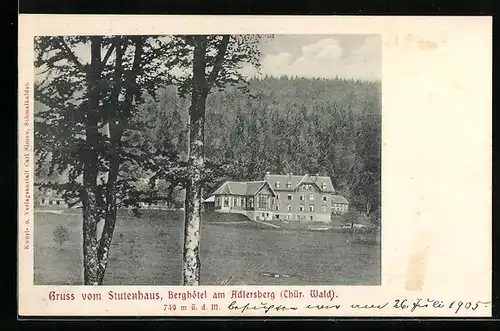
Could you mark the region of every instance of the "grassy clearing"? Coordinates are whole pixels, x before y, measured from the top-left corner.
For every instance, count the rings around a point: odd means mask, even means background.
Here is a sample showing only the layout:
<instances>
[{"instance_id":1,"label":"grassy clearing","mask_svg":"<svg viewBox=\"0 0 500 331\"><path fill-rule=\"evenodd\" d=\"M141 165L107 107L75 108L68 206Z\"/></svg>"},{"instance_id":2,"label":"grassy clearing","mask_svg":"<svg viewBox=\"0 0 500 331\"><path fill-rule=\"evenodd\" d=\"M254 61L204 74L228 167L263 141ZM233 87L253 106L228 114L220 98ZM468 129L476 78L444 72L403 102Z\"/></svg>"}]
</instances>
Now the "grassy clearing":
<instances>
[{"instance_id":1,"label":"grassy clearing","mask_svg":"<svg viewBox=\"0 0 500 331\"><path fill-rule=\"evenodd\" d=\"M322 232L275 229L244 221L239 224L212 214L205 217L202 227L201 261L202 265L201 284L206 285L218 285L228 280L230 285L272 285L289 284L305 285L312 284L363 285L380 285L380 246L377 240L361 240L366 237L352 237L352 234L339 231L328 231ZM182 237L182 213L171 211L146 211L139 217L123 210L119 215L110 253L109 264L104 283L110 285L180 285L182 257L181 249ZM81 215L79 210L58 209L56 213L46 209L35 213L35 284L57 285L82 283L82 258ZM62 224L67 227L69 240L60 245L54 240L53 232L56 227Z\"/></svg>"}]
</instances>

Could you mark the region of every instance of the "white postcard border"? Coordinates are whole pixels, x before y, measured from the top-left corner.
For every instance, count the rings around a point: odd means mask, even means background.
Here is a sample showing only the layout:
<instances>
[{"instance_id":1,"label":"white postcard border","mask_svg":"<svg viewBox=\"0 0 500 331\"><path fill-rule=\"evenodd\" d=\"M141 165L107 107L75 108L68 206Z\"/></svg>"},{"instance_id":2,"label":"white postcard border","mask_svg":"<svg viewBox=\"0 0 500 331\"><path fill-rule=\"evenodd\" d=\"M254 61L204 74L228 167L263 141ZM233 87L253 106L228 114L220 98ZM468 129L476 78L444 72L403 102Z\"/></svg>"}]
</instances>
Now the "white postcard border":
<instances>
[{"instance_id":1,"label":"white postcard border","mask_svg":"<svg viewBox=\"0 0 500 331\"><path fill-rule=\"evenodd\" d=\"M77 316L275 316L491 316L491 117L491 17L304 17L212 16L50 15L19 15L19 147L19 286L19 315ZM108 286L94 287L72 286L33 286L33 37L37 35L112 34L170 34L189 33L381 34L383 40L382 165L382 286L292 286L285 288L277 286L202 286L198 288L138 286ZM232 289L254 291L274 291L277 299L267 302L275 306L267 312L263 309L230 309ZM109 291L124 291L160 291L163 301L110 301L105 299ZM214 292L226 293L226 299L168 300L169 291L183 292L206 291L210 298ZM73 302L48 300L50 291L73 294L78 298L81 293L101 293L103 300L96 302L77 300ZM309 298L311 289L334 291L336 298L318 300ZM305 298L281 298L284 290L301 291ZM218 304L218 309L201 310L202 305ZM252 306L261 304L260 299L249 300ZM178 308L195 304L196 310ZM176 310L169 310L165 305L176 305ZM29 94L29 110L24 106ZM238 306L247 302L238 300Z\"/></svg>"}]
</instances>

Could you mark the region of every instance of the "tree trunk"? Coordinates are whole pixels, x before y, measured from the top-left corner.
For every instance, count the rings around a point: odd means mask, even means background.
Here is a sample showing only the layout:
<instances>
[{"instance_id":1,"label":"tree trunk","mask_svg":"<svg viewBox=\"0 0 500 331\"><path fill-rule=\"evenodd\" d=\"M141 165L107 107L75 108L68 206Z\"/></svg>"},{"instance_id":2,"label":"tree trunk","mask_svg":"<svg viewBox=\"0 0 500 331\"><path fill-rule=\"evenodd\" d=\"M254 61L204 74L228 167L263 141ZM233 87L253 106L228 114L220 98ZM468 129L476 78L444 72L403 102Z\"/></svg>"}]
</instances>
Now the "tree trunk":
<instances>
[{"instance_id":1,"label":"tree trunk","mask_svg":"<svg viewBox=\"0 0 500 331\"><path fill-rule=\"evenodd\" d=\"M83 224L83 253L84 275L84 285L99 285L98 269L99 271L97 250L98 246L97 237L97 224L99 220L99 216L97 212L96 189L98 170L97 164L98 164L97 146L99 138L97 115L99 105L100 93L99 89L97 85L100 77L101 37L91 37L91 62L87 72L87 82L89 91L88 102L85 117L86 143L83 153Z\"/></svg>"},{"instance_id":2,"label":"tree trunk","mask_svg":"<svg viewBox=\"0 0 500 331\"><path fill-rule=\"evenodd\" d=\"M195 286L199 285L201 264L199 256L201 213L202 187L202 180L204 165L204 129L205 111L207 95L207 83L205 75L206 61L205 57L206 49L206 37L200 36L196 36L193 63L193 84L191 98L191 105L189 110L188 129L189 144L188 159L188 182L186 183L185 214L184 244L183 255L183 285Z\"/></svg>"},{"instance_id":3,"label":"tree trunk","mask_svg":"<svg viewBox=\"0 0 500 331\"><path fill-rule=\"evenodd\" d=\"M207 97L211 87L215 82L222 66L230 37L229 35L223 35L217 46L217 53L211 73L206 78L206 57L208 41L208 36L202 36L188 37L194 46L193 63L193 77L188 125L189 148L187 157L188 161L188 175L189 179L186 184L185 213L185 223L183 257L183 285L199 286L201 264L199 256L201 215L202 211L202 190L204 178L204 136L205 112Z\"/></svg>"},{"instance_id":4,"label":"tree trunk","mask_svg":"<svg viewBox=\"0 0 500 331\"><path fill-rule=\"evenodd\" d=\"M98 283L100 286L103 282L105 272L107 267L109 252L109 250L113 235L116 221L116 214L117 210L116 203L116 197L113 195L110 199L111 201L109 202L107 207L105 221L99 243L97 255L98 261Z\"/></svg>"},{"instance_id":5,"label":"tree trunk","mask_svg":"<svg viewBox=\"0 0 500 331\"><path fill-rule=\"evenodd\" d=\"M116 51L114 84L111 97L112 103L110 109L108 109L109 141L110 141L109 150L109 167L106 191L106 210L105 221L99 243L97 255L99 266L98 276L99 284L103 283L104 276L107 266L110 247L116 222L117 210L117 202L115 189L116 181L118 177L120 162L118 151L123 133L123 128L120 126L122 122L118 120L119 108L119 97L122 87L122 75L123 71L122 62L122 58L123 54L121 42L121 36L116 36L114 42L114 47Z\"/></svg>"}]
</instances>

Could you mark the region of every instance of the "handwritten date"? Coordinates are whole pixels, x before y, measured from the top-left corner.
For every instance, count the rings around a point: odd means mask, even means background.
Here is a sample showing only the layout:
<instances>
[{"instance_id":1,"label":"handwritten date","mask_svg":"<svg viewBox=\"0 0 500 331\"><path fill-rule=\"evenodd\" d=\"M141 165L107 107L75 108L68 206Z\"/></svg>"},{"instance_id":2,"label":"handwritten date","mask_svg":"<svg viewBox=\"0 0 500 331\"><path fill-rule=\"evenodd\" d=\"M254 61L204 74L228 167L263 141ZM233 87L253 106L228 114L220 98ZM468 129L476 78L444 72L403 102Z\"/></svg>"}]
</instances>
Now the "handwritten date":
<instances>
[{"instance_id":1,"label":"handwritten date","mask_svg":"<svg viewBox=\"0 0 500 331\"><path fill-rule=\"evenodd\" d=\"M393 309L415 312L424 309L434 309L453 310L454 314L464 311L470 310L474 311L479 308L483 308L488 306L491 302L479 301L456 301L446 302L442 300L438 300L427 298L419 298L415 299L397 299L393 301L389 301L378 303L360 304L358 303L349 305L345 308L359 310L374 310L378 311L382 310ZM228 307L229 310L235 310L241 313L251 310L258 311L262 311L266 314L270 312L282 312L292 310L298 310L298 307L292 306L286 306L282 304L270 304L263 302L259 304L252 304L248 303L240 304L233 300ZM310 303L304 308L318 310L342 310L342 304L316 304Z\"/></svg>"},{"instance_id":2,"label":"handwritten date","mask_svg":"<svg viewBox=\"0 0 500 331\"><path fill-rule=\"evenodd\" d=\"M454 309L454 313L457 314L461 310L475 310L482 306L486 306L490 304L490 302L476 301L477 302L465 301L453 301L448 304L441 300L429 299L419 299L411 302L406 299L398 299L394 301L393 308L404 310L408 309L412 312L420 308L427 308L440 309L445 308L450 309Z\"/></svg>"}]
</instances>

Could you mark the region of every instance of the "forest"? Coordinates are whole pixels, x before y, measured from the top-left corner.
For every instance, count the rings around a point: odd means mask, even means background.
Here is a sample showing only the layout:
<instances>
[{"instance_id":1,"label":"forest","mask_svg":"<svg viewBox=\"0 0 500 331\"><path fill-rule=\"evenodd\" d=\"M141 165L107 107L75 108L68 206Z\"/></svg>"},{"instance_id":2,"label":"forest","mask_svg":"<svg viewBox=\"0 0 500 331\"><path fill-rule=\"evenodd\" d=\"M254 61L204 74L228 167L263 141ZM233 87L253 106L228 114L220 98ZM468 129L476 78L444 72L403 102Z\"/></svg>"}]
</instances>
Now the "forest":
<instances>
[{"instance_id":1,"label":"forest","mask_svg":"<svg viewBox=\"0 0 500 331\"><path fill-rule=\"evenodd\" d=\"M380 82L372 82L341 79L314 79L282 76L249 79L247 92L237 88L230 88L212 93L207 100L207 107L205 139L205 155L218 173L205 183L205 199L225 180L243 181L261 180L267 170L273 173L318 174L330 176L337 190L351 201L360 212L370 214L378 211L380 205L381 87ZM151 137L159 143L168 143L181 153L187 150L185 137L188 101L179 98L175 87L171 86L159 92L158 101L148 98L143 106L144 114L152 124Z\"/></svg>"}]
</instances>

